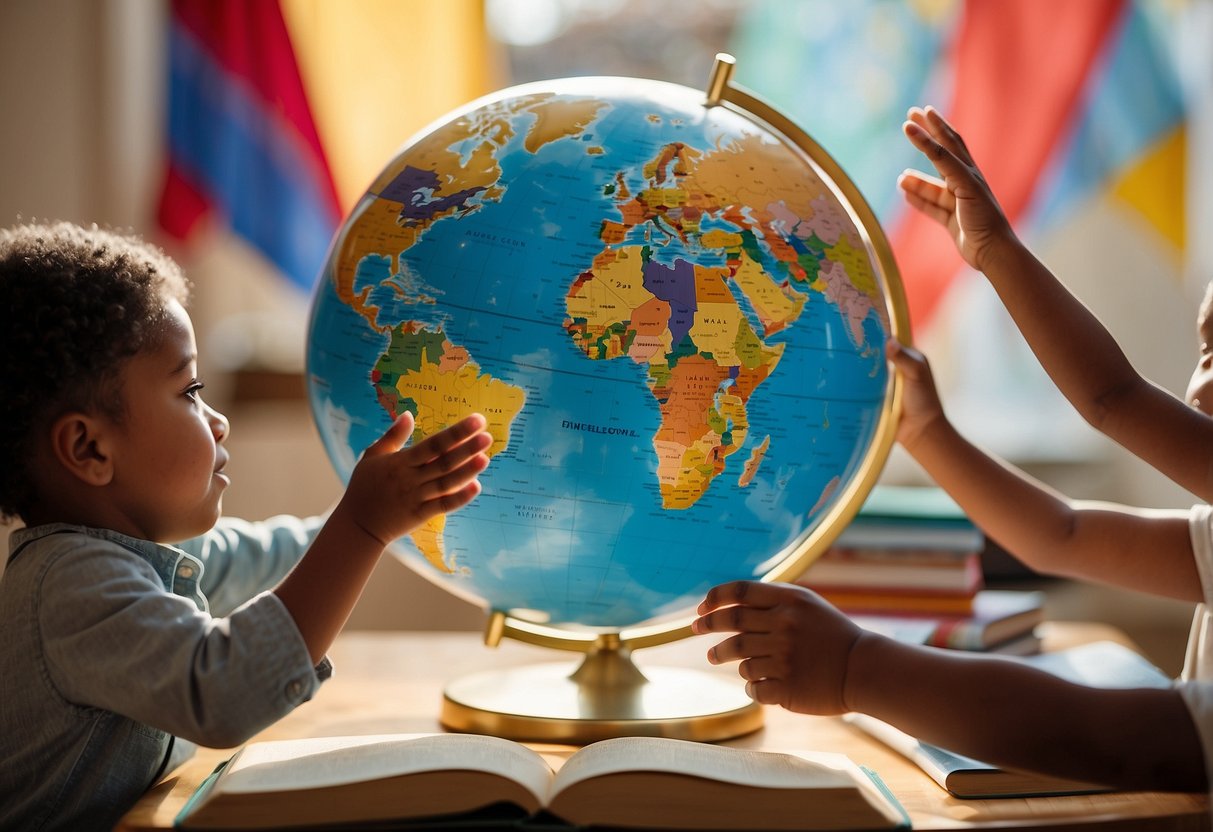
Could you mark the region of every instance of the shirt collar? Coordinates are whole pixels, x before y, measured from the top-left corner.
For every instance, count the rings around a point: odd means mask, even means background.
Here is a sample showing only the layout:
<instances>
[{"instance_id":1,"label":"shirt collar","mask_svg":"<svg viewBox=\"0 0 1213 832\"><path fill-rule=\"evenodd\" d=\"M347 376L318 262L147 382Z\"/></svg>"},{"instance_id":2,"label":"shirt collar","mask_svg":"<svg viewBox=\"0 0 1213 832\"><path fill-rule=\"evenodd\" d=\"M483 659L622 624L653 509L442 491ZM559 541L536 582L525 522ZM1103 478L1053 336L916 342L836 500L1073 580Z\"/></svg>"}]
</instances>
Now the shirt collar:
<instances>
[{"instance_id":1,"label":"shirt collar","mask_svg":"<svg viewBox=\"0 0 1213 832\"><path fill-rule=\"evenodd\" d=\"M209 613L209 603L201 588L201 581L205 567L201 560L175 547L129 536L115 531L64 523L52 523L34 527L14 530L10 535L10 551L7 563L11 565L21 552L31 544L57 534L76 534L107 541L124 548L146 561L157 574L167 591L192 600L201 611Z\"/></svg>"}]
</instances>

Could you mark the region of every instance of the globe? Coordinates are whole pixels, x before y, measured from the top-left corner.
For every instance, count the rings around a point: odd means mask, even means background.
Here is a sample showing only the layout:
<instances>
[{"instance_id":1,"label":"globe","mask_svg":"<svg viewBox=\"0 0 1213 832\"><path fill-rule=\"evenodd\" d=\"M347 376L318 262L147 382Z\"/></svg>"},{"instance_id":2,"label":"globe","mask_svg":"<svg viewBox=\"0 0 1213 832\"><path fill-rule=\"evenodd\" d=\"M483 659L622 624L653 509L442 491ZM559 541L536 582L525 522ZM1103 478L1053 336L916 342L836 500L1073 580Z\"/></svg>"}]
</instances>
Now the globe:
<instances>
[{"instance_id":1,"label":"globe","mask_svg":"<svg viewBox=\"0 0 1213 832\"><path fill-rule=\"evenodd\" d=\"M314 295L307 342L309 400L324 445L339 474L347 479L360 453L406 409L416 417L415 442L474 412L485 414L493 440L479 498L458 512L435 518L394 544L393 551L414 569L455 593L514 620L566 632L620 631L684 618L715 584L735 579L780 577L800 569L836 535L873 483L891 443L894 384L883 353L887 339L905 327L899 283L883 236L855 187L808 135L735 87L716 102L688 87L641 79L593 77L515 86L471 103L408 140L369 188L336 235Z\"/></svg>"}]
</instances>

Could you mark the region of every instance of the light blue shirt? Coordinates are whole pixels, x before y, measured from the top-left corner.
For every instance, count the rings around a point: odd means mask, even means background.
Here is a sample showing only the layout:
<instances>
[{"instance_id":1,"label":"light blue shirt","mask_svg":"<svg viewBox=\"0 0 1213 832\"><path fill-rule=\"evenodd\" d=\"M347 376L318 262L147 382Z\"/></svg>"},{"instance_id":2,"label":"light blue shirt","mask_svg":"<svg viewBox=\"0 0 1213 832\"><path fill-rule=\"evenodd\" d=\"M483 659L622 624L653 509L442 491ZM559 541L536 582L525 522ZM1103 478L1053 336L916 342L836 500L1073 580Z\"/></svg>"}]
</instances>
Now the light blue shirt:
<instances>
[{"instance_id":1,"label":"light blue shirt","mask_svg":"<svg viewBox=\"0 0 1213 832\"><path fill-rule=\"evenodd\" d=\"M292 618L275 594L264 591L277 584L300 558L320 527L320 521L282 516L258 524L224 518L210 533L175 547L139 540L111 531L59 524L17 530L11 534L9 559L0 586L0 830L110 829L148 787L192 753L193 743L214 747L237 746L311 697L330 671L327 659L315 668Z\"/></svg>"}]
</instances>

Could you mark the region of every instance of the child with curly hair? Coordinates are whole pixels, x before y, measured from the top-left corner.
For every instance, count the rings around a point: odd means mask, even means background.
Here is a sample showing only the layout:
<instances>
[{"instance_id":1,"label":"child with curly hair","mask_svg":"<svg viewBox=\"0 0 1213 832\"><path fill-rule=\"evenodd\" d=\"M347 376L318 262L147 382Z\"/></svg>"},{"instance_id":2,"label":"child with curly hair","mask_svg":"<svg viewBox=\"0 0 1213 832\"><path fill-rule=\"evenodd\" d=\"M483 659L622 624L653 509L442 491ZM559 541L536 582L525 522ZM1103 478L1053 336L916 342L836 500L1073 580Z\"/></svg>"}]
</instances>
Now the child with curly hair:
<instances>
[{"instance_id":1,"label":"child with curly hair","mask_svg":"<svg viewBox=\"0 0 1213 832\"><path fill-rule=\"evenodd\" d=\"M438 513L455 511L476 497L491 440L478 414L411 446L412 417L403 415L362 455L344 494L327 519L278 517L256 524L222 517L229 421L202 401L194 334L186 309L187 283L176 263L135 237L65 223L33 224L0 230L0 514L25 524L11 534L9 559L0 581L0 678L5 679L0 714L0 829L109 829L143 792L199 745L235 746L312 697L331 669L325 656L386 545Z\"/></svg>"}]
</instances>

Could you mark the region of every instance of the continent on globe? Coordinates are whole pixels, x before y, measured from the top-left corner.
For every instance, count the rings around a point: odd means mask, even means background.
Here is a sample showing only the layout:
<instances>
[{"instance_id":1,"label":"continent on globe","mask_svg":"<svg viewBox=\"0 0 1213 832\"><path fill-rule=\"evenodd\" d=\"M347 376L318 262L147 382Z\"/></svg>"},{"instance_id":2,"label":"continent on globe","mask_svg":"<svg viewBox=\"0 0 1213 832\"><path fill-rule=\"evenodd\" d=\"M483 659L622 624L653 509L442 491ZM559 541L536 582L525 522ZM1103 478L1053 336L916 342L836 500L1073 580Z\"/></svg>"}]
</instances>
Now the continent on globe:
<instances>
[{"instance_id":1,"label":"continent on globe","mask_svg":"<svg viewBox=\"0 0 1213 832\"><path fill-rule=\"evenodd\" d=\"M431 331L410 320L392 329L388 350L380 357L370 375L381 404L394 419L407 410L415 417L414 443L476 412L485 416L493 441L486 454L491 458L508 446L511 423L523 407L526 393L521 389L479 372L479 367L471 361L467 350L451 343L441 331ZM442 538L446 517L440 513L409 535L430 564L444 572L455 572L455 565L446 558Z\"/></svg>"},{"instance_id":2,"label":"continent on globe","mask_svg":"<svg viewBox=\"0 0 1213 832\"><path fill-rule=\"evenodd\" d=\"M439 127L409 154L398 157L382 172L368 191L377 197L363 208L358 235L345 235L334 274L336 291L341 300L364 316L376 327L379 308L368 301L373 287L354 288L358 265L366 255L390 256L394 274L398 269L400 255L417 242L435 222L474 211L486 202L498 202L504 193L498 154L515 136L518 115L534 118L524 137L525 152L533 154L550 142L580 133L607 102L585 98L572 100L543 93L496 102L470 112Z\"/></svg>"},{"instance_id":3,"label":"continent on globe","mask_svg":"<svg viewBox=\"0 0 1213 832\"><path fill-rule=\"evenodd\" d=\"M565 328L583 353L593 361L627 356L648 369L647 386L659 405L662 421L653 438L663 508L684 509L694 505L747 440L749 399L778 366L784 347L762 339L797 323L813 290L819 291L847 317L850 337L864 346L863 320L879 307L880 293L865 251L847 235L843 217L819 180L788 180L780 174L780 164L759 137L745 137L702 152L682 142L668 143L643 168L647 183L634 197L619 172L604 195L614 199L620 218L603 220L598 235L605 247L573 282L566 298ZM703 265L678 256L669 266L655 258L654 251L675 239L693 257L709 261ZM737 484L747 487L769 446L768 435L746 464ZM637 225L645 227L646 246L623 244ZM762 324L762 335L756 333L740 303L745 300ZM737 182L736 156L747 159L747 181ZM763 247L772 252L775 275L763 265ZM723 250L725 266L714 266Z\"/></svg>"},{"instance_id":4,"label":"continent on globe","mask_svg":"<svg viewBox=\"0 0 1213 832\"><path fill-rule=\"evenodd\" d=\"M485 201L498 201L504 192L495 153L515 136L513 117L521 113L535 118L523 141L527 152L534 153L548 143L580 132L606 102L587 100L568 100L542 94L500 103L446 124L408 164L390 165L370 188L378 197L365 208L360 235L347 235L335 276L337 295L377 330L389 329L380 320L381 306L371 301L374 285L355 289L358 267L367 256L389 258L393 275L400 273L400 257L436 222L473 211ZM479 375L466 350L447 343L436 351L426 350L427 334L408 321L391 328L389 351L377 363L371 378L381 404L394 419L407 408L417 418L417 441L478 410L487 417L494 442L488 453L490 458L508 445L510 423L521 409L525 398L523 391L485 375ZM444 552L445 515L436 516L409 535L431 566L448 573L456 571ZM398 280L393 282L400 299L407 299L404 287ZM468 138L475 142L470 151L460 152ZM415 302L435 303L431 296L419 296Z\"/></svg>"}]
</instances>

